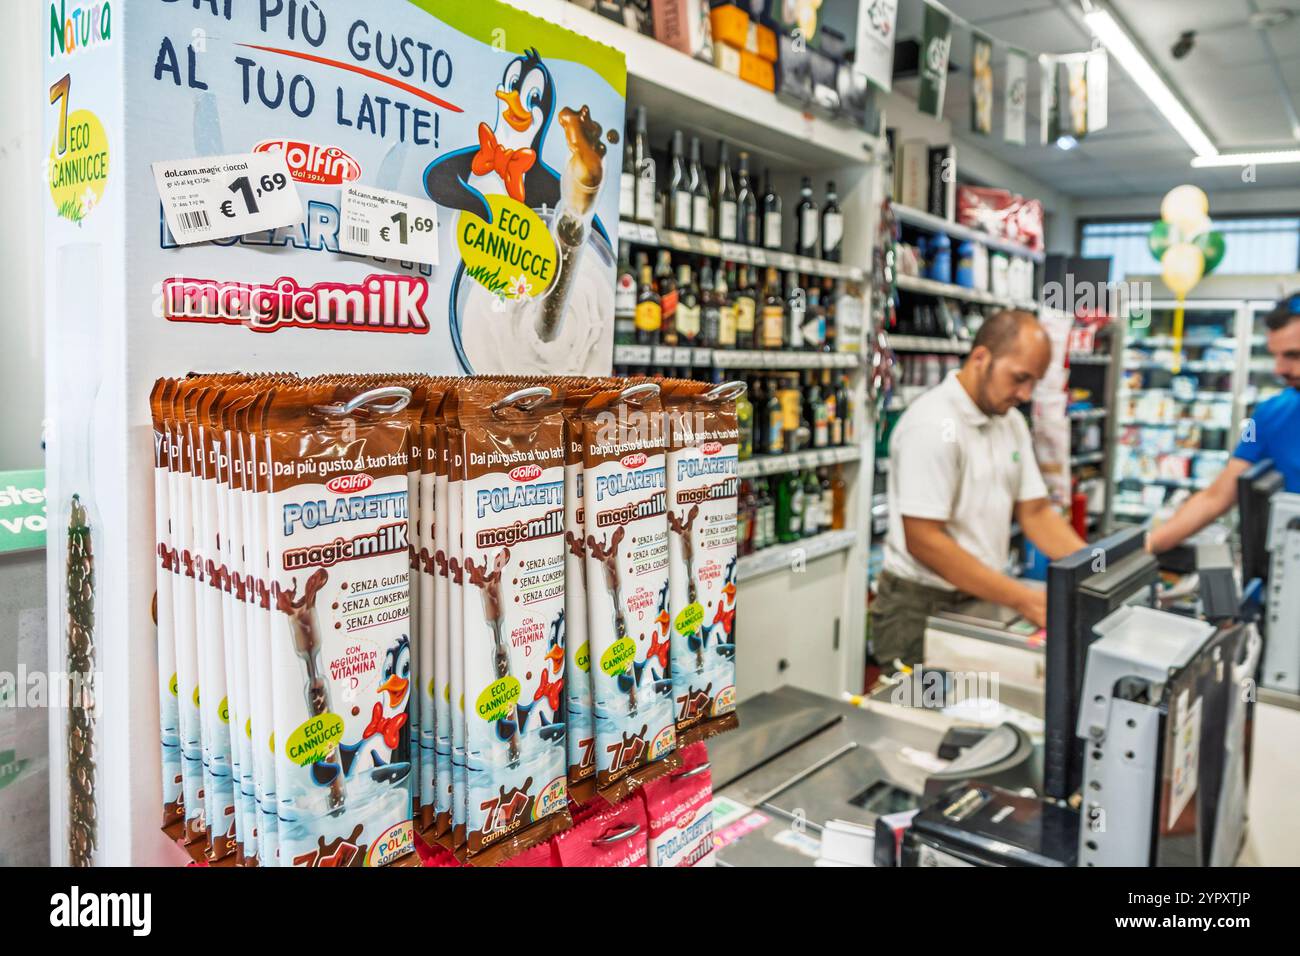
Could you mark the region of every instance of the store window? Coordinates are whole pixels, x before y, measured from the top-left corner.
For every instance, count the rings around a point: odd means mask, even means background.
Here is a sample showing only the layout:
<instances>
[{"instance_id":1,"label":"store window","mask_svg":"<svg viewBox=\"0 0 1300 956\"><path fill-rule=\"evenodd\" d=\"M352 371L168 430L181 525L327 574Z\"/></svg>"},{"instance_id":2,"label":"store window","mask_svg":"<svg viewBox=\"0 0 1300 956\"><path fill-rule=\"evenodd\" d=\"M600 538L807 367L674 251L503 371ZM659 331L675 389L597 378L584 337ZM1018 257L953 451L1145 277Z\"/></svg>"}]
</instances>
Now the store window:
<instances>
[{"instance_id":1,"label":"store window","mask_svg":"<svg viewBox=\"0 0 1300 956\"><path fill-rule=\"evenodd\" d=\"M1295 272L1300 266L1300 217L1269 217L1265 218L1238 218L1214 220L1212 227L1223 234L1226 242L1226 253L1215 274L1270 274ZM1120 281L1130 274L1150 274L1160 271L1146 244L1152 222L1144 220L1121 222L1085 222L1082 226L1080 254L1085 257L1108 257L1112 259L1112 281Z\"/></svg>"}]
</instances>

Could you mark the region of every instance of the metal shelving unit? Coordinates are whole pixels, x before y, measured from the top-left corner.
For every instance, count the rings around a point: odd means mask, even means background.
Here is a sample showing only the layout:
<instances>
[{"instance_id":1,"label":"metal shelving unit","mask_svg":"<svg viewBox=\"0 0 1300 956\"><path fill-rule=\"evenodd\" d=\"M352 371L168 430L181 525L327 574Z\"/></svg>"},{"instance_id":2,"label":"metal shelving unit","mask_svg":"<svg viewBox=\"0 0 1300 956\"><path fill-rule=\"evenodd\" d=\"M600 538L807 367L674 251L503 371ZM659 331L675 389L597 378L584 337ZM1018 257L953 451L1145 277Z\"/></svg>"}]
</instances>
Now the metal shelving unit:
<instances>
[{"instance_id":1,"label":"metal shelving unit","mask_svg":"<svg viewBox=\"0 0 1300 956\"><path fill-rule=\"evenodd\" d=\"M893 207L894 214L899 221L923 230L934 232L945 232L951 239L976 241L983 244L990 249L1030 259L1039 264L1044 260L1044 254L1030 249L1020 244L991 235L987 233L914 208L895 203Z\"/></svg>"},{"instance_id":2,"label":"metal shelving unit","mask_svg":"<svg viewBox=\"0 0 1300 956\"><path fill-rule=\"evenodd\" d=\"M1032 300L1025 300L997 296L992 293L911 275L899 274L896 278L897 286L900 290L985 305L1038 311L1038 303Z\"/></svg>"},{"instance_id":3,"label":"metal shelving unit","mask_svg":"<svg viewBox=\"0 0 1300 956\"><path fill-rule=\"evenodd\" d=\"M1132 311L1127 320L1123 365L1126 387L1118 393L1116 457L1108 473L1123 506L1115 514L1127 520L1143 520L1159 510L1153 491L1142 490L1139 497L1130 495L1130 489L1164 488L1163 502L1175 493L1203 489L1227 460L1246 407L1244 393L1251 375L1252 317L1246 301L1206 299L1186 301L1180 372L1172 371L1172 335L1168 332L1176 302L1155 300L1146 311ZM1171 468L1185 469L1187 474L1169 474ZM1179 379L1196 379L1192 389ZM1130 387L1140 375L1141 387Z\"/></svg>"}]
</instances>

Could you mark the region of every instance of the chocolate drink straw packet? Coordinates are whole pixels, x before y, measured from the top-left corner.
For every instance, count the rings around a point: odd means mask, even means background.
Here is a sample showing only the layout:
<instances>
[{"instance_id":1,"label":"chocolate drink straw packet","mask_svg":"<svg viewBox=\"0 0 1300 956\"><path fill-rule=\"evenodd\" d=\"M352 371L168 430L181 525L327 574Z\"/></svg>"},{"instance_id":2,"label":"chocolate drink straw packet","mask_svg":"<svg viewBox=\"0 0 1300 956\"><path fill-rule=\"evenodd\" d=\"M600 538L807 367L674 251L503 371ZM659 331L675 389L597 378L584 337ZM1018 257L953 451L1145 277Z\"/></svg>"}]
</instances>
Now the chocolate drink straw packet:
<instances>
[{"instance_id":1,"label":"chocolate drink straw packet","mask_svg":"<svg viewBox=\"0 0 1300 956\"><path fill-rule=\"evenodd\" d=\"M271 646L272 618L268 545L271 502L266 438L267 412L274 393L272 387L249 408L246 418L243 445L246 457L245 474L249 477L252 497L249 510L250 572L246 587L249 594L249 674L255 784L259 814L260 859L263 865L280 866L274 739L274 711Z\"/></svg>"},{"instance_id":2,"label":"chocolate drink straw packet","mask_svg":"<svg viewBox=\"0 0 1300 956\"><path fill-rule=\"evenodd\" d=\"M190 438L184 408L205 385L202 381L186 380L178 383L166 420L169 445L168 503L172 538L173 634L175 642L176 678L186 844L206 840L201 722L199 713L198 650L195 611L194 565L190 542L193 536Z\"/></svg>"},{"instance_id":3,"label":"chocolate drink straw packet","mask_svg":"<svg viewBox=\"0 0 1300 956\"><path fill-rule=\"evenodd\" d=\"M455 788L452 763L454 727L451 700L451 619L450 596L452 582L449 565L449 530L454 520L449 506L451 450L443 408L447 404L446 391L431 421L435 445L434 458L434 648L435 760L435 835L450 848L453 825Z\"/></svg>"},{"instance_id":4,"label":"chocolate drink straw packet","mask_svg":"<svg viewBox=\"0 0 1300 956\"><path fill-rule=\"evenodd\" d=\"M586 544L583 499L583 458L585 445L580 413L582 407L602 385L599 380L579 380L568 387L563 406L565 461L565 654L566 742L569 792L572 799L580 803L586 803L595 792L595 736L592 709L589 644L587 638Z\"/></svg>"},{"instance_id":5,"label":"chocolate drink straw packet","mask_svg":"<svg viewBox=\"0 0 1300 956\"><path fill-rule=\"evenodd\" d=\"M667 484L670 562L669 636L671 644L673 692L679 747L738 725L735 709L735 649L734 636L738 470L735 398L745 390L744 382L726 383L704 391L697 382L675 382L667 384L664 399L668 422Z\"/></svg>"},{"instance_id":6,"label":"chocolate drink straw packet","mask_svg":"<svg viewBox=\"0 0 1300 956\"><path fill-rule=\"evenodd\" d=\"M518 382L473 380L455 387L453 413L463 434L464 464L461 483L463 600L462 613L467 806L466 861L488 866L524 851L567 826L567 763L564 732L564 479L562 427L556 384L517 387Z\"/></svg>"},{"instance_id":7,"label":"chocolate drink straw packet","mask_svg":"<svg viewBox=\"0 0 1300 956\"><path fill-rule=\"evenodd\" d=\"M668 639L661 631L661 618L666 615L669 590L664 441L658 384L646 382L597 394L584 406L584 505L586 536L588 631L596 739L597 790L613 803L621 800L642 783L674 768L675 737Z\"/></svg>"},{"instance_id":8,"label":"chocolate drink straw packet","mask_svg":"<svg viewBox=\"0 0 1300 956\"><path fill-rule=\"evenodd\" d=\"M410 675L407 427L398 413L410 402L410 389L390 386L359 390L357 383L315 383L278 388L268 409L267 446L270 475L269 571L272 579L272 679L280 860L282 865L382 865L413 851L408 738Z\"/></svg>"},{"instance_id":9,"label":"chocolate drink straw packet","mask_svg":"<svg viewBox=\"0 0 1300 956\"><path fill-rule=\"evenodd\" d=\"M227 669L222 600L225 576L220 536L219 493L220 457L212 423L212 407L225 399L226 385L207 390L196 404L192 430L196 442L194 459L197 484L195 552L199 585L197 603L200 686L200 713L204 737L205 791L210 835L209 859L215 862L236 851L238 810L236 803L228 704Z\"/></svg>"},{"instance_id":10,"label":"chocolate drink straw packet","mask_svg":"<svg viewBox=\"0 0 1300 956\"><path fill-rule=\"evenodd\" d=\"M160 728L162 801L162 825L167 826L184 820L181 760L179 702L177 698L175 626L173 614L173 564L177 557L171 534L169 477L172 449L166 419L177 385L174 379L162 378L155 383L150 399L154 444L155 564L155 592L154 615L157 629L158 685Z\"/></svg>"},{"instance_id":11,"label":"chocolate drink straw packet","mask_svg":"<svg viewBox=\"0 0 1300 956\"><path fill-rule=\"evenodd\" d=\"M438 681L436 662L435 621L438 611L435 603L436 567L436 538L435 475L441 450L437 442L435 421L449 381L436 378L429 384L418 425L422 450L417 492L420 512L420 532L413 591L418 588L421 611L418 629L418 682L420 695L419 726L420 766L418 781L420 794L419 829L424 830L435 827L440 809L449 810L449 800L440 797L437 780L438 764L437 742L439 714L443 702L437 692Z\"/></svg>"}]
</instances>

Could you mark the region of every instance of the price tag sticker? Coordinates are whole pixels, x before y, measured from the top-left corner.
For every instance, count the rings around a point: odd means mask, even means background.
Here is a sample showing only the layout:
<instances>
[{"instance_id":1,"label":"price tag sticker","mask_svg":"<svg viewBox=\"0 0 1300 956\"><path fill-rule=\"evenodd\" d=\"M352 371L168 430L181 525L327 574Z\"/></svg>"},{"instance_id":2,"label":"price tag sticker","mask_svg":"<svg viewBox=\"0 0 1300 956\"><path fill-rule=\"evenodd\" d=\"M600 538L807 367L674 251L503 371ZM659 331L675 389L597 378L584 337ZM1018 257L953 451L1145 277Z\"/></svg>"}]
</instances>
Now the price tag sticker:
<instances>
[{"instance_id":1,"label":"price tag sticker","mask_svg":"<svg viewBox=\"0 0 1300 956\"><path fill-rule=\"evenodd\" d=\"M430 200L364 185L348 184L342 190L339 244L341 250L348 253L433 265L438 265L438 206Z\"/></svg>"},{"instance_id":2,"label":"price tag sticker","mask_svg":"<svg viewBox=\"0 0 1300 956\"><path fill-rule=\"evenodd\" d=\"M302 203L281 151L201 157L152 163L152 169L167 224L176 242L185 245L260 232L300 223L304 217Z\"/></svg>"},{"instance_id":3,"label":"price tag sticker","mask_svg":"<svg viewBox=\"0 0 1300 956\"><path fill-rule=\"evenodd\" d=\"M777 254L779 268L786 271L793 271L796 267L796 260L793 254L783 252Z\"/></svg>"}]
</instances>

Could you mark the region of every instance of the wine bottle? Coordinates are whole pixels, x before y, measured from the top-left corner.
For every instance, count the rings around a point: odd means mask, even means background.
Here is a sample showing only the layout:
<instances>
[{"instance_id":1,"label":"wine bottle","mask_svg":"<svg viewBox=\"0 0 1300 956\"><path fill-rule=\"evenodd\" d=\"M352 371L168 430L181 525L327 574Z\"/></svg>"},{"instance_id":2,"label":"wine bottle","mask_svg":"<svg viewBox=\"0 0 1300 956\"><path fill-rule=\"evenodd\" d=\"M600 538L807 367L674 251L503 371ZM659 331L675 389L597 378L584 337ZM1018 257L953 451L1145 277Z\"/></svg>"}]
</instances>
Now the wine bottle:
<instances>
[{"instance_id":1,"label":"wine bottle","mask_svg":"<svg viewBox=\"0 0 1300 956\"><path fill-rule=\"evenodd\" d=\"M733 242L737 241L738 216L737 195L729 160L728 148L725 142L719 141L719 153L717 186L714 193L716 234L718 239L725 242Z\"/></svg>"},{"instance_id":2,"label":"wine bottle","mask_svg":"<svg viewBox=\"0 0 1300 956\"><path fill-rule=\"evenodd\" d=\"M636 107L636 129L634 141L633 156L637 178L635 205L636 220L644 224L654 225L657 193L655 164L651 152L648 139L646 111L644 107Z\"/></svg>"},{"instance_id":3,"label":"wine bottle","mask_svg":"<svg viewBox=\"0 0 1300 956\"><path fill-rule=\"evenodd\" d=\"M738 172L737 195L738 220L737 241L749 245L758 245L761 240L759 233L759 216L758 211L759 201L749 174L749 154L742 150L738 156Z\"/></svg>"},{"instance_id":4,"label":"wine bottle","mask_svg":"<svg viewBox=\"0 0 1300 956\"><path fill-rule=\"evenodd\" d=\"M707 178L702 164L699 137L692 136L690 143L689 181L692 197L691 231L697 234L706 236L711 235L711 200Z\"/></svg>"},{"instance_id":5,"label":"wine bottle","mask_svg":"<svg viewBox=\"0 0 1300 956\"><path fill-rule=\"evenodd\" d=\"M828 261L842 262L843 217L839 206L835 183L830 180L827 184L827 194L821 220L821 240L822 258Z\"/></svg>"},{"instance_id":6,"label":"wine bottle","mask_svg":"<svg viewBox=\"0 0 1300 956\"><path fill-rule=\"evenodd\" d=\"M762 202L762 224L763 246L768 249L780 249L782 244L782 204L780 196L774 191L770 169L765 172L766 187Z\"/></svg>"},{"instance_id":7,"label":"wine bottle","mask_svg":"<svg viewBox=\"0 0 1300 956\"><path fill-rule=\"evenodd\" d=\"M802 256L814 257L818 256L818 238L819 216L817 205L813 199L812 185L809 177L803 177L801 185L801 198L797 208L797 233L796 252Z\"/></svg>"},{"instance_id":8,"label":"wine bottle","mask_svg":"<svg viewBox=\"0 0 1300 956\"><path fill-rule=\"evenodd\" d=\"M661 323L660 342L665 346L674 347L678 345L676 318L679 299L677 286L671 263L671 254L666 250L660 250L655 271L655 286L661 305Z\"/></svg>"},{"instance_id":9,"label":"wine bottle","mask_svg":"<svg viewBox=\"0 0 1300 956\"><path fill-rule=\"evenodd\" d=\"M689 173L683 150L683 133L678 130L673 133L671 144L667 206L665 210L667 227L681 231L689 231L691 227L693 200L689 179Z\"/></svg>"},{"instance_id":10,"label":"wine bottle","mask_svg":"<svg viewBox=\"0 0 1300 956\"><path fill-rule=\"evenodd\" d=\"M701 323L701 305L699 292L693 281L691 266L685 263L678 265L676 321L677 345L684 347L695 347L700 343Z\"/></svg>"},{"instance_id":11,"label":"wine bottle","mask_svg":"<svg viewBox=\"0 0 1300 956\"><path fill-rule=\"evenodd\" d=\"M637 283L631 264L626 243L620 243L620 254L616 285L614 311L615 344L630 344L636 341L636 329Z\"/></svg>"}]
</instances>

